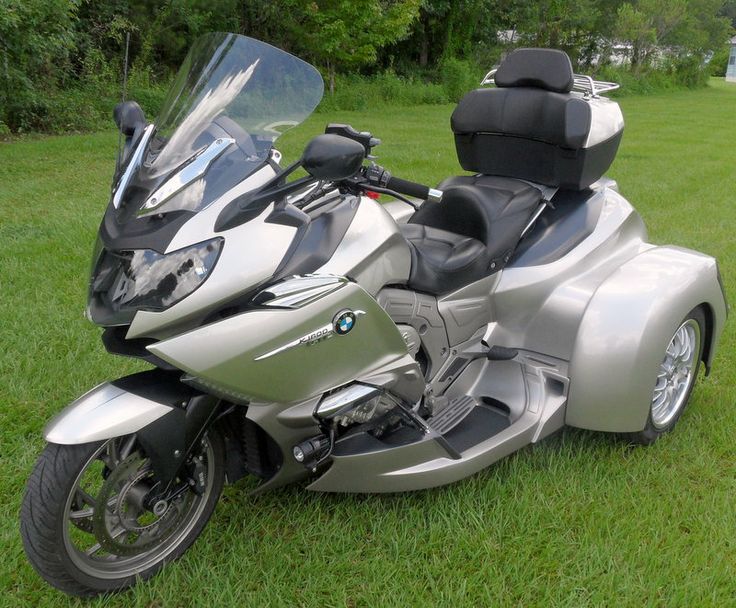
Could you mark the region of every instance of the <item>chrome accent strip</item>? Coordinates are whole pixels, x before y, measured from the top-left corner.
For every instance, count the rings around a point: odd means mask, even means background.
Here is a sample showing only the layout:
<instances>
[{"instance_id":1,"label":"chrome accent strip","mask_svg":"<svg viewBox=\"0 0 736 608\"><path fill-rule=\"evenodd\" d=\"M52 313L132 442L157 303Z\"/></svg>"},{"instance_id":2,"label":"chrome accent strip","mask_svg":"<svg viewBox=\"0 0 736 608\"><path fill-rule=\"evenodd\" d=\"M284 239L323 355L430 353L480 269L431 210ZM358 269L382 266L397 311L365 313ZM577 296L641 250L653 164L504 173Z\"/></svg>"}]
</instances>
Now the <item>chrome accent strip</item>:
<instances>
[{"instance_id":1,"label":"chrome accent strip","mask_svg":"<svg viewBox=\"0 0 736 608\"><path fill-rule=\"evenodd\" d=\"M296 293L283 296L270 301L265 304L266 306L277 307L297 308L307 304L322 296L332 292L340 286L333 284L319 286Z\"/></svg>"},{"instance_id":2,"label":"chrome accent strip","mask_svg":"<svg viewBox=\"0 0 736 608\"><path fill-rule=\"evenodd\" d=\"M151 122L145 129L138 144L133 153L123 175L119 181L117 186L113 193L113 205L116 210L119 206L123 195L126 189L132 175L139 165L142 158L143 152L154 130L155 125Z\"/></svg>"},{"instance_id":3,"label":"chrome accent strip","mask_svg":"<svg viewBox=\"0 0 736 608\"><path fill-rule=\"evenodd\" d=\"M496 67L488 72L480 82L480 86L490 85L495 83L494 77L497 70Z\"/></svg>"},{"instance_id":4,"label":"chrome accent strip","mask_svg":"<svg viewBox=\"0 0 736 608\"><path fill-rule=\"evenodd\" d=\"M181 169L162 184L145 202L138 213L140 217L156 211L162 205L174 195L199 178L206 172L210 164L222 154L232 144L236 142L233 138L219 138L200 151Z\"/></svg>"},{"instance_id":5,"label":"chrome accent strip","mask_svg":"<svg viewBox=\"0 0 736 608\"><path fill-rule=\"evenodd\" d=\"M324 397L320 402L315 411L316 415L322 418L327 418L336 413L347 406L368 401L381 393L382 389L372 386L360 384L353 384L342 390Z\"/></svg>"},{"instance_id":6,"label":"chrome accent strip","mask_svg":"<svg viewBox=\"0 0 736 608\"><path fill-rule=\"evenodd\" d=\"M329 323L305 335L291 341L273 350L256 357L254 360L259 361L273 356L302 344L307 344L316 342L320 340L329 338L334 335L334 329L332 323Z\"/></svg>"},{"instance_id":7,"label":"chrome accent strip","mask_svg":"<svg viewBox=\"0 0 736 608\"><path fill-rule=\"evenodd\" d=\"M537 220L548 206L551 206L551 200L556 193L558 189L549 187L542 187L543 196L541 204L534 213L519 237L520 239L524 237L534 225Z\"/></svg>"},{"instance_id":8,"label":"chrome accent strip","mask_svg":"<svg viewBox=\"0 0 736 608\"><path fill-rule=\"evenodd\" d=\"M534 213L519 237L521 239L526 235L533 226L537 220L548 206L548 202L543 200Z\"/></svg>"},{"instance_id":9,"label":"chrome accent strip","mask_svg":"<svg viewBox=\"0 0 736 608\"><path fill-rule=\"evenodd\" d=\"M334 291L347 283L347 279L332 275L325 275L319 276L305 275L291 278L276 284L262 291L256 298L270 294L271 298L261 304L266 306L275 307L298 308Z\"/></svg>"},{"instance_id":10,"label":"chrome accent strip","mask_svg":"<svg viewBox=\"0 0 736 608\"><path fill-rule=\"evenodd\" d=\"M275 349L255 357L254 361L260 361L285 351L301 345L310 345L331 338L335 335L340 335L335 331L334 322L330 323L320 327ZM363 310L352 311L355 316L364 315L367 313Z\"/></svg>"}]
</instances>

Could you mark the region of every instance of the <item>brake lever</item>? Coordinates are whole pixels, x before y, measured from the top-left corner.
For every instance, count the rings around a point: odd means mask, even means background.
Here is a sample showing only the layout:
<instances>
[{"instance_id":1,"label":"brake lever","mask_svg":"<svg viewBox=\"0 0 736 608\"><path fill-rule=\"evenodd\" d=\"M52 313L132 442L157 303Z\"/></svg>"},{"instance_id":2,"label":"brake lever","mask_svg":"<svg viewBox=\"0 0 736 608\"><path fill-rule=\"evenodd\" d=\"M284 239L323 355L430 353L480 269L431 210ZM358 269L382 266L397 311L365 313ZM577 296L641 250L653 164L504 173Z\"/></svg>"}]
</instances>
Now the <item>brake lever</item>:
<instances>
[{"instance_id":1,"label":"brake lever","mask_svg":"<svg viewBox=\"0 0 736 608\"><path fill-rule=\"evenodd\" d=\"M372 191L381 194L385 194L393 197L412 206L415 210L419 209L420 205L397 192L386 187L386 185L391 178L391 173L383 167L375 163L370 163L372 165L362 168L362 174L368 185L366 186L361 183L360 185L363 189Z\"/></svg>"},{"instance_id":2,"label":"brake lever","mask_svg":"<svg viewBox=\"0 0 736 608\"><path fill-rule=\"evenodd\" d=\"M374 186L369 184L365 189L381 194L385 194L402 201L412 206L415 210L419 210L420 204L407 198L395 191L386 188Z\"/></svg>"}]
</instances>

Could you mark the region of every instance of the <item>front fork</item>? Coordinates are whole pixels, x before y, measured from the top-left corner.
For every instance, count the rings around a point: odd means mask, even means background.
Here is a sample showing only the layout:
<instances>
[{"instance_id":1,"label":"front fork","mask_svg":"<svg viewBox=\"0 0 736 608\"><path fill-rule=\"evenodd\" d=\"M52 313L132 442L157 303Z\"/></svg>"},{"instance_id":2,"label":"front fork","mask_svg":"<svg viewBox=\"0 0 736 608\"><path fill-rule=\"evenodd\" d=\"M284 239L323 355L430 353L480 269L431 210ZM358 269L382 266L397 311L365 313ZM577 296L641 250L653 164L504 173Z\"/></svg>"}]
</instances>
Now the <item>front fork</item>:
<instances>
[{"instance_id":1,"label":"front fork","mask_svg":"<svg viewBox=\"0 0 736 608\"><path fill-rule=\"evenodd\" d=\"M220 400L210 395L202 394L180 382L180 374L156 369L131 375L100 385L75 401L58 415L45 429L44 436L48 442L69 445L104 440L135 433L138 441L150 460L153 472L153 485L145 500L148 506L181 489L174 487L174 482L186 463L189 468L187 476L193 489L197 490L197 465L191 458L207 430L220 413Z\"/></svg>"}]
</instances>

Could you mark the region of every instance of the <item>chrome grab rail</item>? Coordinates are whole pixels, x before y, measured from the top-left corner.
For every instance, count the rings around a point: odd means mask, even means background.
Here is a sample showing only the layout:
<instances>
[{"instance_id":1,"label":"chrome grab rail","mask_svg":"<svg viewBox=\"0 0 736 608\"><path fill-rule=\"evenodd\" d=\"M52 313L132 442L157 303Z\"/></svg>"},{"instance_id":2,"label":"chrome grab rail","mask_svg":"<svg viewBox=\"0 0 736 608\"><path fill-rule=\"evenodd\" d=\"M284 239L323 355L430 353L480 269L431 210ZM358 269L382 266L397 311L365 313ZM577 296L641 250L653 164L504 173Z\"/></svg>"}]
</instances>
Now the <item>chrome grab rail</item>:
<instances>
[{"instance_id":1,"label":"chrome grab rail","mask_svg":"<svg viewBox=\"0 0 736 608\"><path fill-rule=\"evenodd\" d=\"M621 86L618 83L596 80L587 75L574 74L574 79L573 90L583 93L585 97L598 98L600 94L609 92L617 89ZM497 71L498 70L494 68L487 73L481 81L480 86L492 85L495 84L494 78Z\"/></svg>"}]
</instances>

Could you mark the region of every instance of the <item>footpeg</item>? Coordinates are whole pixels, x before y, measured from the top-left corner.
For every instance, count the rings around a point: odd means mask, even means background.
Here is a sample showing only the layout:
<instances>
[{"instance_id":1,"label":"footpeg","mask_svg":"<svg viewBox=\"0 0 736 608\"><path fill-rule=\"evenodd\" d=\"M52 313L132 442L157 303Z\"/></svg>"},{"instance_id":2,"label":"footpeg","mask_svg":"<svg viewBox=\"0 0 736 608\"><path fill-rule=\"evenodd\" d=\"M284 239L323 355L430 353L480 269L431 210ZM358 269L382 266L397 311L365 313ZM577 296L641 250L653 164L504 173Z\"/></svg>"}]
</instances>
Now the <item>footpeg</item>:
<instances>
[{"instance_id":1,"label":"footpeg","mask_svg":"<svg viewBox=\"0 0 736 608\"><path fill-rule=\"evenodd\" d=\"M499 361L510 360L515 358L518 354L518 350L494 345L489 350L486 355L488 360Z\"/></svg>"},{"instance_id":2,"label":"footpeg","mask_svg":"<svg viewBox=\"0 0 736 608\"><path fill-rule=\"evenodd\" d=\"M473 397L467 396L461 396L453 400L437 414L427 421L430 426L440 435L444 435L456 426L476 407L477 403Z\"/></svg>"}]
</instances>

